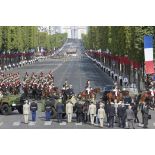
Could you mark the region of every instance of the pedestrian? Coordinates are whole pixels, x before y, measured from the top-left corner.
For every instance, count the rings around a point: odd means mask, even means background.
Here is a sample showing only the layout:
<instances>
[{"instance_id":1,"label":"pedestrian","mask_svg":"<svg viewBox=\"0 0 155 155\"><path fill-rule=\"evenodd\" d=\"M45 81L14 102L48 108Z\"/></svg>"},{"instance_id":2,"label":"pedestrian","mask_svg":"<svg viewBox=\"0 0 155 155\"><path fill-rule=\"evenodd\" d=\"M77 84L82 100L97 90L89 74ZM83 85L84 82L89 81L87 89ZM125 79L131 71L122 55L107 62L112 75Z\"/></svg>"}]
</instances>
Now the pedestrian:
<instances>
[{"instance_id":1,"label":"pedestrian","mask_svg":"<svg viewBox=\"0 0 155 155\"><path fill-rule=\"evenodd\" d=\"M67 102L66 106L66 110L67 118L68 123L71 123L72 122L73 110L73 104L71 102Z\"/></svg>"},{"instance_id":2,"label":"pedestrian","mask_svg":"<svg viewBox=\"0 0 155 155\"><path fill-rule=\"evenodd\" d=\"M143 109L143 116L144 124L143 128L148 128L148 124L149 112L149 105L145 103Z\"/></svg>"},{"instance_id":3,"label":"pedestrian","mask_svg":"<svg viewBox=\"0 0 155 155\"><path fill-rule=\"evenodd\" d=\"M51 116L52 114L52 110L51 101L49 100L47 100L45 104L45 119L46 121L50 121Z\"/></svg>"},{"instance_id":4,"label":"pedestrian","mask_svg":"<svg viewBox=\"0 0 155 155\"><path fill-rule=\"evenodd\" d=\"M56 106L57 115L57 119L60 124L62 121L62 115L64 111L64 104L62 102L58 102Z\"/></svg>"},{"instance_id":5,"label":"pedestrian","mask_svg":"<svg viewBox=\"0 0 155 155\"><path fill-rule=\"evenodd\" d=\"M127 120L128 124L128 128L130 129L132 124L132 128L135 129L134 122L135 117L134 113L132 109L132 107L133 106L129 105L127 110L126 111Z\"/></svg>"},{"instance_id":6,"label":"pedestrian","mask_svg":"<svg viewBox=\"0 0 155 155\"><path fill-rule=\"evenodd\" d=\"M109 127L113 128L114 126L114 118L116 114L115 111L114 103L112 102L110 103L109 112Z\"/></svg>"},{"instance_id":7,"label":"pedestrian","mask_svg":"<svg viewBox=\"0 0 155 155\"><path fill-rule=\"evenodd\" d=\"M92 101L90 105L89 104L88 115L90 115L91 124L93 125L94 123L94 119L96 115L96 108L95 103L94 105Z\"/></svg>"},{"instance_id":8,"label":"pedestrian","mask_svg":"<svg viewBox=\"0 0 155 155\"><path fill-rule=\"evenodd\" d=\"M25 124L28 124L29 116L30 110L30 106L28 100L26 100L23 106L23 109L24 121Z\"/></svg>"},{"instance_id":9,"label":"pedestrian","mask_svg":"<svg viewBox=\"0 0 155 155\"><path fill-rule=\"evenodd\" d=\"M100 124L100 127L103 127L105 115L105 112L103 104L100 104L100 108L98 110L98 116Z\"/></svg>"},{"instance_id":10,"label":"pedestrian","mask_svg":"<svg viewBox=\"0 0 155 155\"><path fill-rule=\"evenodd\" d=\"M36 100L33 100L30 106L30 108L32 116L32 121L36 121L36 113L38 109L38 106L36 102L34 101Z\"/></svg>"}]
</instances>

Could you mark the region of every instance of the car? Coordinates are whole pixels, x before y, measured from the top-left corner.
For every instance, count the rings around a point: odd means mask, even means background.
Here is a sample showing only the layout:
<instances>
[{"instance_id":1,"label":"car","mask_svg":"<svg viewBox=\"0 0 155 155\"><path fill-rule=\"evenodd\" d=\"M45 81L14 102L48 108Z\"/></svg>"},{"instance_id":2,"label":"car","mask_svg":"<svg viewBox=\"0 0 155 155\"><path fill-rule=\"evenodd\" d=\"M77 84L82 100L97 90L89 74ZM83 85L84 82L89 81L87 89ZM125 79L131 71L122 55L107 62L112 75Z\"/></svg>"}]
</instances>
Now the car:
<instances>
[{"instance_id":1,"label":"car","mask_svg":"<svg viewBox=\"0 0 155 155\"><path fill-rule=\"evenodd\" d=\"M105 85L102 90L104 92L108 92L112 91L115 87L114 85Z\"/></svg>"}]
</instances>

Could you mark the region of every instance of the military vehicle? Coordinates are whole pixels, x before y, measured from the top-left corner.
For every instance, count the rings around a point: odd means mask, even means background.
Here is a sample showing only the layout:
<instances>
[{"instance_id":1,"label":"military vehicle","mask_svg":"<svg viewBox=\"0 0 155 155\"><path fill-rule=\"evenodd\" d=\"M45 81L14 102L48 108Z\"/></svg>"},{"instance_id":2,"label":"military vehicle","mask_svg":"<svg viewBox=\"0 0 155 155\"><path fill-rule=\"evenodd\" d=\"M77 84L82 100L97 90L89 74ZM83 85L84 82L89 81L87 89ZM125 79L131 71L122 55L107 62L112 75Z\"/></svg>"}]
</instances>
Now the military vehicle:
<instances>
[{"instance_id":1,"label":"military vehicle","mask_svg":"<svg viewBox=\"0 0 155 155\"><path fill-rule=\"evenodd\" d=\"M17 110L18 110L18 111L21 115L23 112L23 107L24 101L25 99L21 96L23 95L5 95L7 96L3 96L3 97L0 101L0 113L2 113L4 115L8 115L12 113L12 111Z\"/></svg>"}]
</instances>

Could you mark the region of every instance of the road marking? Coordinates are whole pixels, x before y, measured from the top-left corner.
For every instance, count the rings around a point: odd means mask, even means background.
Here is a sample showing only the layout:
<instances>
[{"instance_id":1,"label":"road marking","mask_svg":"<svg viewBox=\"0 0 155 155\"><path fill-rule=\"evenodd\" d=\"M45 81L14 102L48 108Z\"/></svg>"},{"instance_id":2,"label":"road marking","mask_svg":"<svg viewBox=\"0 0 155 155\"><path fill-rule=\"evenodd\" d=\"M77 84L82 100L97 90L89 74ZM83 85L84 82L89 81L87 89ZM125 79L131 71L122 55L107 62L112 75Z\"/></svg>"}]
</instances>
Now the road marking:
<instances>
[{"instance_id":1,"label":"road marking","mask_svg":"<svg viewBox=\"0 0 155 155\"><path fill-rule=\"evenodd\" d=\"M33 126L36 125L36 122L29 122L28 124L29 126Z\"/></svg>"},{"instance_id":2,"label":"road marking","mask_svg":"<svg viewBox=\"0 0 155 155\"><path fill-rule=\"evenodd\" d=\"M62 126L66 125L66 122L58 123Z\"/></svg>"},{"instance_id":3,"label":"road marking","mask_svg":"<svg viewBox=\"0 0 155 155\"><path fill-rule=\"evenodd\" d=\"M13 126L19 126L20 124L20 122L13 122Z\"/></svg>"},{"instance_id":4,"label":"road marking","mask_svg":"<svg viewBox=\"0 0 155 155\"><path fill-rule=\"evenodd\" d=\"M82 122L78 123L75 123L76 126L81 126L82 124Z\"/></svg>"},{"instance_id":5,"label":"road marking","mask_svg":"<svg viewBox=\"0 0 155 155\"><path fill-rule=\"evenodd\" d=\"M155 126L155 123L153 123L153 126Z\"/></svg>"},{"instance_id":6,"label":"road marking","mask_svg":"<svg viewBox=\"0 0 155 155\"><path fill-rule=\"evenodd\" d=\"M2 122L0 122L0 126L1 126L5 123Z\"/></svg>"},{"instance_id":7,"label":"road marking","mask_svg":"<svg viewBox=\"0 0 155 155\"><path fill-rule=\"evenodd\" d=\"M44 124L46 126L50 126L52 123L52 121L45 121Z\"/></svg>"}]
</instances>

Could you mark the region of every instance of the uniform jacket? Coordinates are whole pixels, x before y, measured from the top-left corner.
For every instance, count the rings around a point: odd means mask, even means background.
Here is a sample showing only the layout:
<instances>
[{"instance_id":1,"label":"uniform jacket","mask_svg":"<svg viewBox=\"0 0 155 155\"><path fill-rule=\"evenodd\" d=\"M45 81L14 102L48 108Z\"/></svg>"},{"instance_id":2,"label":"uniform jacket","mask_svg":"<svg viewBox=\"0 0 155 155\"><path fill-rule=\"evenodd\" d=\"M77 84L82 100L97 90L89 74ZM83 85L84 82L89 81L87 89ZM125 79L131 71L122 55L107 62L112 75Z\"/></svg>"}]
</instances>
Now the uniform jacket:
<instances>
[{"instance_id":1,"label":"uniform jacket","mask_svg":"<svg viewBox=\"0 0 155 155\"><path fill-rule=\"evenodd\" d=\"M32 102L30 106L30 110L33 111L37 111L38 110L38 106L36 102Z\"/></svg>"},{"instance_id":2,"label":"uniform jacket","mask_svg":"<svg viewBox=\"0 0 155 155\"><path fill-rule=\"evenodd\" d=\"M30 112L30 105L28 104L24 104L23 107L23 113L24 115L28 115Z\"/></svg>"},{"instance_id":3,"label":"uniform jacket","mask_svg":"<svg viewBox=\"0 0 155 155\"><path fill-rule=\"evenodd\" d=\"M73 106L70 102L66 104L66 114L74 113L73 112Z\"/></svg>"},{"instance_id":4,"label":"uniform jacket","mask_svg":"<svg viewBox=\"0 0 155 155\"><path fill-rule=\"evenodd\" d=\"M64 108L64 104L63 104L59 102L60 103L57 103L56 107L57 113L63 113Z\"/></svg>"},{"instance_id":5,"label":"uniform jacket","mask_svg":"<svg viewBox=\"0 0 155 155\"><path fill-rule=\"evenodd\" d=\"M90 104L89 106L88 115L90 114L91 115L96 115L96 106L94 104Z\"/></svg>"},{"instance_id":6,"label":"uniform jacket","mask_svg":"<svg viewBox=\"0 0 155 155\"><path fill-rule=\"evenodd\" d=\"M99 108L101 109L98 109L98 118L103 118L104 120L105 116L105 110L103 108Z\"/></svg>"}]
</instances>

